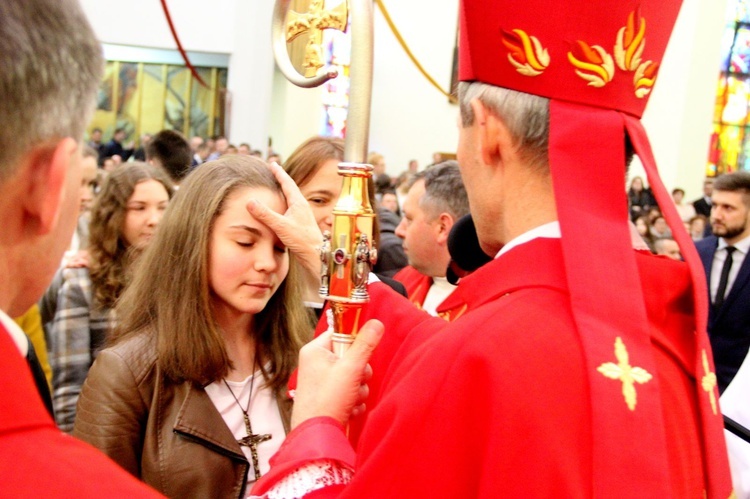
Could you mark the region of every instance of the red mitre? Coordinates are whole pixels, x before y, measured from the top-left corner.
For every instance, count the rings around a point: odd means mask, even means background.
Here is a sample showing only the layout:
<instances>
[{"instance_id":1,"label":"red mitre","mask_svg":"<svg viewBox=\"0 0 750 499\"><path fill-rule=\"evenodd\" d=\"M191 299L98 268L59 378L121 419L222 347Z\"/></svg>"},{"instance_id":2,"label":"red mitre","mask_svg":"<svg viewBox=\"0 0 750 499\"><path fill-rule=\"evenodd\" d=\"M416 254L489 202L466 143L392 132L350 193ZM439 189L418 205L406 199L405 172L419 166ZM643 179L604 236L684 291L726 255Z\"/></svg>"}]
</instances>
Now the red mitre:
<instances>
[{"instance_id":1,"label":"red mitre","mask_svg":"<svg viewBox=\"0 0 750 499\"><path fill-rule=\"evenodd\" d=\"M633 488L647 483L644 495L670 497L666 437L661 424L662 410L656 377L646 382L636 381L629 402L612 378L624 365L643 368L632 374L637 377L656 372L642 290L629 235L627 201L624 188L625 138L627 133L645 169L652 189L693 276L696 321L696 385L701 415L708 497L728 497L731 490L721 415L716 409L717 389L701 383L714 372L707 334L707 295L705 277L698 255L659 177L649 143L639 119L658 76L659 67L681 4L680 0L463 0L461 8L459 80L474 81L550 98L549 160L562 236L563 251L572 307L589 371L594 450L594 497L624 497L639 493ZM632 445L633 434L649 445Z\"/></svg>"}]
</instances>

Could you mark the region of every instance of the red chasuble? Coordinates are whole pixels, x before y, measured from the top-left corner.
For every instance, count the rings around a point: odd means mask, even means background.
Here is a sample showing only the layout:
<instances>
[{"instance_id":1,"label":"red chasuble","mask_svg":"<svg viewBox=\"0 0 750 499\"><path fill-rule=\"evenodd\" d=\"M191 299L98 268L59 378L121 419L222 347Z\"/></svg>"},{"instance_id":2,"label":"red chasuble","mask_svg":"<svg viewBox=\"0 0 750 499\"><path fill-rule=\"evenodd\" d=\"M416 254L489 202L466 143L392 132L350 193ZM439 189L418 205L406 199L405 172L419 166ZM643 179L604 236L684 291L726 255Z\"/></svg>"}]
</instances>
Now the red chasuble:
<instances>
[{"instance_id":1,"label":"red chasuble","mask_svg":"<svg viewBox=\"0 0 750 499\"><path fill-rule=\"evenodd\" d=\"M252 492L264 493L286 474L313 459L331 460L356 469L351 484L319 490L308 497L593 497L594 454L590 385L604 383L607 400L601 405L611 416L634 413L651 393L660 398L662 413L646 424L660 428L667 438L667 469L651 469L646 458L660 442L653 442L647 430L612 436L612 441L628 440L627 448L611 447L613 461L624 455L645 457L632 463L637 472L621 475L614 466L605 479L621 485L610 497L659 497L659 477L665 477L675 498L703 498L711 461L727 458L712 454L704 443L697 398L710 396L701 387L704 374L696 364L696 340L689 270L685 264L638 252L636 258L646 304L652 353L657 372L639 372L639 357L627 354L627 344L607 344L609 353L594 372L589 371L570 305L560 240L537 239L513 249L463 280L456 291L469 307L467 313L453 323L435 322L386 321L385 341L394 334L400 344L391 362L374 359L375 379L384 374L378 366L390 365L376 396L357 448L356 463L342 429L326 417L309 421L292 432L272 462L272 469ZM370 316L386 318L399 304L382 295L369 306ZM655 383L657 390L642 390L649 383Z\"/></svg>"},{"instance_id":2,"label":"red chasuble","mask_svg":"<svg viewBox=\"0 0 750 499\"><path fill-rule=\"evenodd\" d=\"M126 472L93 447L60 432L44 407L32 380L29 369L6 330L0 324L0 362L3 372L0 378L0 467L3 471L0 481L0 497L121 497L138 498L143 497L156 498L162 496Z\"/></svg>"}]
</instances>

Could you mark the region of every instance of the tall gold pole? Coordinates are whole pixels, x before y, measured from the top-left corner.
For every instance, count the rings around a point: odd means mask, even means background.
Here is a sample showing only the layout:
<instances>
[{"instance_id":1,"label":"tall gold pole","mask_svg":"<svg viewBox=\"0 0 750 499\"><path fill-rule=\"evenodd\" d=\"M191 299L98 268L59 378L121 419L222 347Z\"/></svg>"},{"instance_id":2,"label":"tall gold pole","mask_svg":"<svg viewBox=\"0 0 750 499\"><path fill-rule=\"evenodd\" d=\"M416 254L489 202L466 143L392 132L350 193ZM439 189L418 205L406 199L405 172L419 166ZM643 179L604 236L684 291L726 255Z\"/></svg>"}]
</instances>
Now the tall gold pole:
<instances>
[{"instance_id":1,"label":"tall gold pole","mask_svg":"<svg viewBox=\"0 0 750 499\"><path fill-rule=\"evenodd\" d=\"M311 0L309 11L305 13L289 11L290 0L276 0L273 22L273 45L276 62L281 72L294 84L306 88L316 87L337 76L336 70L322 68L320 41L323 29L345 30L349 19L352 32L352 48L350 72L351 83L345 142L344 161L339 166L339 173L343 178L342 192L334 208L333 234L326 232L320 252L322 262L320 295L330 302L334 318L334 351L341 357L359 331L361 310L368 301L367 280L377 255L373 242L374 213L368 194L368 182L372 175L372 166L365 163L368 146L373 60L373 19L372 0L349 0L333 9L325 10L325 0ZM303 35L309 36L306 47L304 64L306 75L301 75L293 66L289 58L287 43Z\"/></svg>"}]
</instances>

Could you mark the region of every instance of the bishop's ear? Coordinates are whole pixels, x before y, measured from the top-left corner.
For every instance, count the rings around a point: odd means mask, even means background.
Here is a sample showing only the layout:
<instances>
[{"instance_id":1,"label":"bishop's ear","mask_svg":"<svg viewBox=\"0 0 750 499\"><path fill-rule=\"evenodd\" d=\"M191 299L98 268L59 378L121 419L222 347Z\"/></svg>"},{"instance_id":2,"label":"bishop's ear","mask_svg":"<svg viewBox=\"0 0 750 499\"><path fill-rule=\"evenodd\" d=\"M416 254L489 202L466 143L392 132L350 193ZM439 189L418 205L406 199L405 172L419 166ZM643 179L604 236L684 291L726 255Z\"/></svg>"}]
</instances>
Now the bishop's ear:
<instances>
[{"instance_id":1,"label":"bishop's ear","mask_svg":"<svg viewBox=\"0 0 750 499\"><path fill-rule=\"evenodd\" d=\"M490 165L498 164L504 160L506 155L515 149L511 135L504 121L496 114L477 99L473 99L471 104L478 127L479 138L483 163Z\"/></svg>"},{"instance_id":2,"label":"bishop's ear","mask_svg":"<svg viewBox=\"0 0 750 499\"><path fill-rule=\"evenodd\" d=\"M21 198L21 202L26 218L26 230L32 232L36 235L44 235L52 231L57 224L64 206L67 189L77 189L80 181L80 153L78 144L73 138L66 138L54 141L50 141L36 147L25 155L23 163L20 181L25 183L25 195Z\"/></svg>"}]
</instances>

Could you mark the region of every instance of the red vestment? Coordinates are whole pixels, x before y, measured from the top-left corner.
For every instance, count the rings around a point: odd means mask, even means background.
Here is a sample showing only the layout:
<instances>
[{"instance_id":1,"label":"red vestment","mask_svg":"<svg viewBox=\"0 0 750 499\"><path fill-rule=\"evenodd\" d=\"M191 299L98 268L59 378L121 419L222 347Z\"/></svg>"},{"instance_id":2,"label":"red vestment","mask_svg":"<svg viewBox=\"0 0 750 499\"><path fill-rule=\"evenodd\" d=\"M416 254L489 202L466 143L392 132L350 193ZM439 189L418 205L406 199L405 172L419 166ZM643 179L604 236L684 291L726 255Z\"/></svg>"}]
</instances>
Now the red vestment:
<instances>
[{"instance_id":1,"label":"red vestment","mask_svg":"<svg viewBox=\"0 0 750 499\"><path fill-rule=\"evenodd\" d=\"M272 462L272 469L252 492L264 493L293 469L318 458L353 466L355 474L349 485L321 489L307 497L592 497L596 463L593 458L590 384L609 383L608 399L597 406L598 411L628 411L622 381L588 371L579 335L573 318L559 239L537 239L513 249L461 281L456 291L469 309L458 321L440 324L433 320L409 324L402 318L393 322L386 313L404 314L402 301L379 301L374 295L368 314L382 319L386 326L385 342L395 333L400 342L377 395L358 444L356 463L350 462L351 450L342 431L326 418L313 419L293 431ZM611 449L613 460L636 457L637 474L621 475L612 466L606 480L623 486L610 497L657 497L665 479L675 498L705 497L707 461L726 458L704 441L697 397L710 397L700 386L701 372L697 371L690 274L685 264L641 253L636 257L644 293L653 355L658 370L646 384L634 384L637 397L660 396L663 413L647 424L661 426L667 438L667 462L659 470L645 464L655 445L645 431L627 435L628 446ZM602 365L618 362L614 343L609 358L601 358ZM375 379L382 375L377 366L390 364L374 357ZM635 368L640 360L635 355L627 360Z\"/></svg>"},{"instance_id":2,"label":"red vestment","mask_svg":"<svg viewBox=\"0 0 750 499\"><path fill-rule=\"evenodd\" d=\"M28 368L6 330L0 324L0 363L3 367L3 374L0 380L0 466L3 471L0 481L0 494L4 497L67 497L71 498L98 497L163 497L155 491L130 475L94 448L60 431L45 409L34 385Z\"/></svg>"},{"instance_id":3,"label":"red vestment","mask_svg":"<svg viewBox=\"0 0 750 499\"><path fill-rule=\"evenodd\" d=\"M408 298L417 308L421 309L429 289L433 282L432 278L421 273L411 266L406 266L394 275L394 279L402 283L406 289Z\"/></svg>"},{"instance_id":4,"label":"red vestment","mask_svg":"<svg viewBox=\"0 0 750 499\"><path fill-rule=\"evenodd\" d=\"M411 266L407 266L394 275L394 279L402 283L406 289L408 298L417 308L421 310L425 299L433 283L433 279L421 273ZM465 304L461 301L454 298L452 292L437 308L437 316L448 321L455 320L466 312Z\"/></svg>"}]
</instances>

